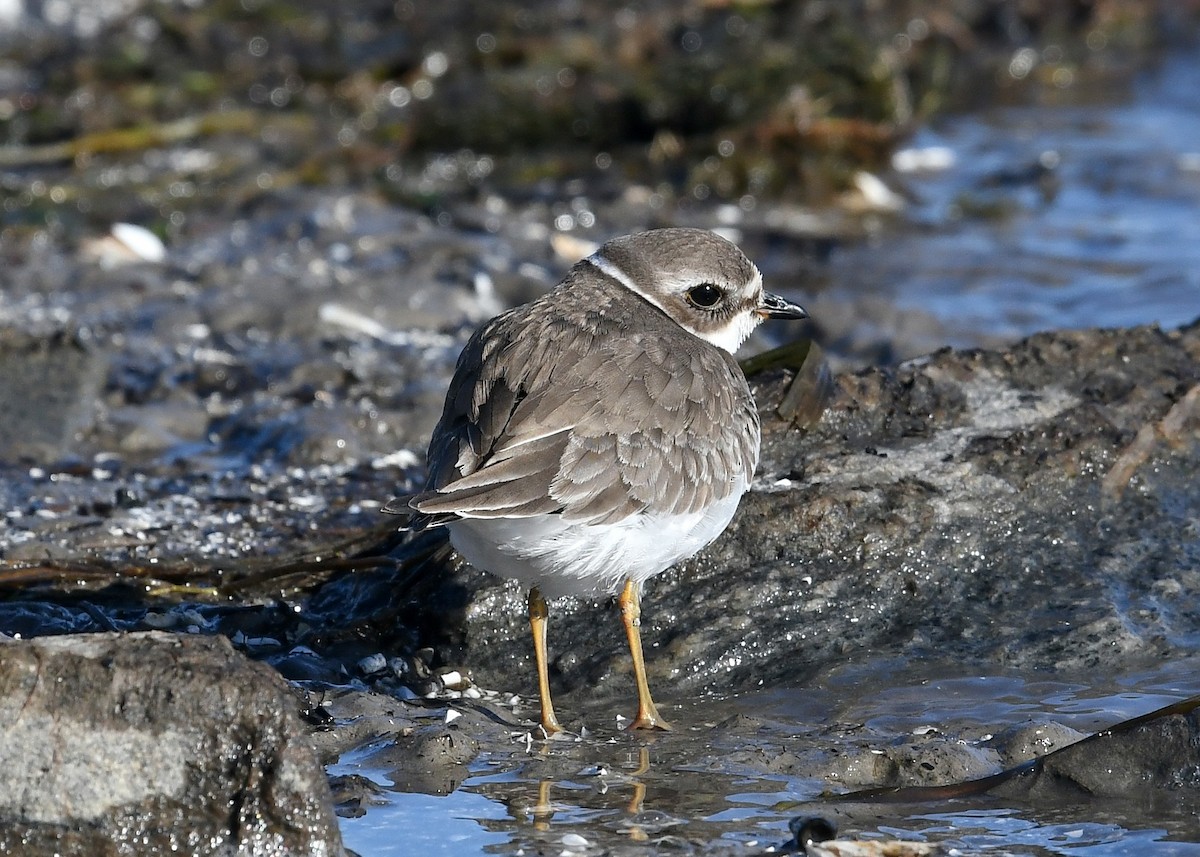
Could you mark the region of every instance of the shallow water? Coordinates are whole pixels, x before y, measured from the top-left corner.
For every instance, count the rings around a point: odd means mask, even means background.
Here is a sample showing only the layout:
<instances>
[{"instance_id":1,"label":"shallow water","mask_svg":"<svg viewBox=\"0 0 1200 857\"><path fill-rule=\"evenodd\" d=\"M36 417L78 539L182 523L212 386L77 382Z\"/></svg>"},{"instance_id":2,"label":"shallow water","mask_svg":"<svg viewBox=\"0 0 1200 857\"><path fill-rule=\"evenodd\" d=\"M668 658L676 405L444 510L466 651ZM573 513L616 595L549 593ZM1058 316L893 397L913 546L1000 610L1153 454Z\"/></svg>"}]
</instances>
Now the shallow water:
<instances>
[{"instance_id":1,"label":"shallow water","mask_svg":"<svg viewBox=\"0 0 1200 857\"><path fill-rule=\"evenodd\" d=\"M604 850L704 849L725 848L731 853L759 853L788 841L788 820L798 815L825 815L839 819L841 836L899 838L942 843L967 853L1120 855L1134 853L1154 855L1200 854L1200 821L1192 792L1138 801L1097 801L1039 805L982 797L918 804L858 806L853 810L821 800L827 773L814 754L812 768L769 770L787 752L803 761L814 747L834 755L932 732L979 747L1004 727L1050 721L1090 733L1194 694L1200 656L1094 685L1043 677L956 674L952 664L918 665L901 672L893 659L877 658L839 668L819 678L811 688L774 690L737 697L685 701L671 711L678 730L673 734L633 737L602 727L580 742L527 742L514 733L512 752L487 754L472 765L470 778L445 798L389 791L386 777L349 755L332 772L367 775L383 788L379 803L360 818L342 821L347 845L362 854L401 854L418 844L423 854L600 852ZM737 715L749 720L732 729L713 726Z\"/></svg>"},{"instance_id":2,"label":"shallow water","mask_svg":"<svg viewBox=\"0 0 1200 857\"><path fill-rule=\"evenodd\" d=\"M920 131L910 143L915 151L943 148L953 155L951 168L910 172L900 180L912 201L900 228L867 245L848 245L831 259L831 278L853 292L873 292L890 297L903 309L928 311L944 324L945 344L970 347L983 338L1014 338L1045 329L1127 326L1154 323L1170 329L1200 317L1200 90L1194 85L1200 72L1200 58L1192 53L1170 55L1159 68L1129 83L1128 96L1113 103L1008 107L943 119Z\"/></svg>"}]
</instances>

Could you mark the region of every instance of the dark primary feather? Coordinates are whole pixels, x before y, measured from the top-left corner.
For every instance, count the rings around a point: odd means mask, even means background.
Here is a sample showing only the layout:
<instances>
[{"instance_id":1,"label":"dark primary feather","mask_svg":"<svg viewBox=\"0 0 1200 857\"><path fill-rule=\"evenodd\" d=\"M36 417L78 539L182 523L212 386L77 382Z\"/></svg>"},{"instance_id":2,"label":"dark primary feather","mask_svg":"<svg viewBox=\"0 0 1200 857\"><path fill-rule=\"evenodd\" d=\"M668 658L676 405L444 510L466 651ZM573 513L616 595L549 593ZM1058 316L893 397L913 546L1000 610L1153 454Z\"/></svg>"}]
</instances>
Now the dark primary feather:
<instances>
[{"instance_id":1,"label":"dark primary feather","mask_svg":"<svg viewBox=\"0 0 1200 857\"><path fill-rule=\"evenodd\" d=\"M758 416L745 380L733 356L691 335L642 298L580 265L554 292L492 320L472 337L461 356L429 448L430 474L424 491L410 500L415 526L433 526L458 517L522 517L557 513L583 523L612 523L647 510L662 513L696 512L730 493L738 476L750 480L757 462L759 437ZM704 430L689 435L692 425ZM577 286L580 275L590 280Z\"/></svg>"}]
</instances>

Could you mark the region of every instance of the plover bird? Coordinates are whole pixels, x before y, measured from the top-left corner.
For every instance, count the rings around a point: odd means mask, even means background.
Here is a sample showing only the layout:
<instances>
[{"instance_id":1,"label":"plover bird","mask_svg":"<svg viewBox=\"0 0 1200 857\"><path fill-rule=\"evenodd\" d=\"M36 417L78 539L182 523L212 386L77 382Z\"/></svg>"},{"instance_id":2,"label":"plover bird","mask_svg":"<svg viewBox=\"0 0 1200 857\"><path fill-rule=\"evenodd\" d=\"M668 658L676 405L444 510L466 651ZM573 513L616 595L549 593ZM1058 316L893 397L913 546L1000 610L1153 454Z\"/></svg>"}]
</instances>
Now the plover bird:
<instances>
[{"instance_id":1,"label":"plover bird","mask_svg":"<svg viewBox=\"0 0 1200 857\"><path fill-rule=\"evenodd\" d=\"M639 706L630 728L671 728L655 707L647 682L640 635L640 589L646 580L698 552L725 530L753 477L760 446L759 421L752 395L733 354L762 320L806 318L803 308L764 291L759 271L734 244L706 230L671 228L617 238L574 266L554 291L492 319L473 335L461 354L428 450L428 479L422 492L401 501L413 529L446 526L453 547L473 566L526 584L538 679L542 728L548 735L562 730L551 703L546 650L547 597L616 595L633 662Z\"/></svg>"}]
</instances>

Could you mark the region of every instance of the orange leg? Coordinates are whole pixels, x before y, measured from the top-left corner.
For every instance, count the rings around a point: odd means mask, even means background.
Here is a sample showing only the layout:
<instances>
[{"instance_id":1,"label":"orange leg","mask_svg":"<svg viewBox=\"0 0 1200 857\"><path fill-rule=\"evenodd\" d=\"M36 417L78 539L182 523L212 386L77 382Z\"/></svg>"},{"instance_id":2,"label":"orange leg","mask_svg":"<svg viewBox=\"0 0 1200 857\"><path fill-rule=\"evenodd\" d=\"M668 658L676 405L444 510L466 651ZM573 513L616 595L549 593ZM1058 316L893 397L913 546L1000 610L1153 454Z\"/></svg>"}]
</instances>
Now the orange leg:
<instances>
[{"instance_id":1,"label":"orange leg","mask_svg":"<svg viewBox=\"0 0 1200 857\"><path fill-rule=\"evenodd\" d=\"M547 736L564 731L554 713L551 699L548 676L547 649L546 645L548 609L545 601L538 587L533 587L528 594L528 610L533 639L538 678L541 712L541 728Z\"/></svg>"},{"instance_id":2,"label":"orange leg","mask_svg":"<svg viewBox=\"0 0 1200 857\"><path fill-rule=\"evenodd\" d=\"M640 632L640 596L637 587L632 580L628 580L618 599L622 620L626 633L632 657L638 696L638 712L629 729L654 729L669 730L673 728L659 714L652 699L646 675Z\"/></svg>"},{"instance_id":3,"label":"orange leg","mask_svg":"<svg viewBox=\"0 0 1200 857\"><path fill-rule=\"evenodd\" d=\"M550 790L552 782L548 780L541 780L539 784L537 801L532 811L534 829L540 831L549 831L554 812L550 800Z\"/></svg>"},{"instance_id":4,"label":"orange leg","mask_svg":"<svg viewBox=\"0 0 1200 857\"><path fill-rule=\"evenodd\" d=\"M639 765L629 776L634 780L634 790L633 795L627 808L627 812L636 815L642 811L647 789L645 782L638 778L650 771L650 760L648 748L644 746L639 748ZM639 839L637 832L641 834L642 841L647 838L645 832L635 828L637 833L631 832L634 839Z\"/></svg>"}]
</instances>

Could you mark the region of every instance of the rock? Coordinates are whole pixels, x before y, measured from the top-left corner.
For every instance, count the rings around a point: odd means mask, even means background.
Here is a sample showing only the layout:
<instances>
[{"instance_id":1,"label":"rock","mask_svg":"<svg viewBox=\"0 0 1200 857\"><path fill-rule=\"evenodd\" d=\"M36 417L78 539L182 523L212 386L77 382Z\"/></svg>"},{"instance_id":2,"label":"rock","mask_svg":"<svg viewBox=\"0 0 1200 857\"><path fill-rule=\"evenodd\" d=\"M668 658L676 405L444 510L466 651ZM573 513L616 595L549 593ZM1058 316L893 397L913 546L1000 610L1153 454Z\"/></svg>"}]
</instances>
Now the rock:
<instances>
[{"instance_id":1,"label":"rock","mask_svg":"<svg viewBox=\"0 0 1200 857\"><path fill-rule=\"evenodd\" d=\"M997 751L1003 767L1012 767L1046 755L1082 740L1086 735L1063 724L1047 721L1020 724L1009 728L994 737L988 744Z\"/></svg>"},{"instance_id":2,"label":"rock","mask_svg":"<svg viewBox=\"0 0 1200 857\"><path fill-rule=\"evenodd\" d=\"M4 330L0 335L0 461L12 463L21 458L46 461L70 454L74 450L76 433L90 425L97 398L104 381L107 359L99 349L89 346L72 336L58 335L41 340Z\"/></svg>"},{"instance_id":3,"label":"rock","mask_svg":"<svg viewBox=\"0 0 1200 857\"><path fill-rule=\"evenodd\" d=\"M349 751L374 741L414 732L418 724L405 704L392 696L343 689L329 690L321 695L322 706L340 726L336 729L320 731L312 736L313 745L323 760L330 764Z\"/></svg>"},{"instance_id":4,"label":"rock","mask_svg":"<svg viewBox=\"0 0 1200 857\"><path fill-rule=\"evenodd\" d=\"M1144 798L1154 793L1175 793L1181 800L1193 801L1200 790L1200 696L1105 730L1039 759L1024 774L1012 777L990 792L1005 797L1019 796L1038 802L1082 798Z\"/></svg>"},{"instance_id":5,"label":"rock","mask_svg":"<svg viewBox=\"0 0 1200 857\"><path fill-rule=\"evenodd\" d=\"M363 758L362 764L382 771L396 790L438 795L448 795L460 786L467 775L467 765L479 755L480 743L470 732L481 732L472 724L470 730L457 728L453 725L430 724L396 735L393 740Z\"/></svg>"},{"instance_id":6,"label":"rock","mask_svg":"<svg viewBox=\"0 0 1200 857\"><path fill-rule=\"evenodd\" d=\"M314 734L314 743L324 758L332 762L342 757L340 768L345 777L332 784L338 794L339 807L346 805L353 814L369 796L359 777L386 778L392 791L447 795L457 789L470 774L468 767L483 751L504 754L520 739L522 725L511 720L511 713L494 704L459 699L442 704L429 701L407 703L381 693L342 689L322 694L322 702L336 728ZM352 759L343 758L351 749L357 749Z\"/></svg>"},{"instance_id":7,"label":"rock","mask_svg":"<svg viewBox=\"0 0 1200 857\"><path fill-rule=\"evenodd\" d=\"M996 755L956 740L944 737L910 743L894 743L885 747L865 746L830 759L825 768L824 775L828 780L850 787L928 785L962 781L987 776L996 770Z\"/></svg>"},{"instance_id":8,"label":"rock","mask_svg":"<svg viewBox=\"0 0 1200 857\"><path fill-rule=\"evenodd\" d=\"M1092 734L1062 748L1001 771L934 785L885 785L841 794L831 809L847 818L863 817L863 809L882 803L915 804L988 796L1012 799L1044 806L1098 799L1134 799L1144 811L1153 804L1160 810L1173 804L1192 812L1200 780L1200 696L1194 696ZM1060 725L1057 734L1065 736L1070 731Z\"/></svg>"},{"instance_id":9,"label":"rock","mask_svg":"<svg viewBox=\"0 0 1200 857\"><path fill-rule=\"evenodd\" d=\"M0 853L42 854L185 853L200 855L335 855L343 853L328 786L296 711L296 700L275 672L234 652L226 638L151 634L97 634L0 642L0 761L6 774L0 784Z\"/></svg>"}]
</instances>

